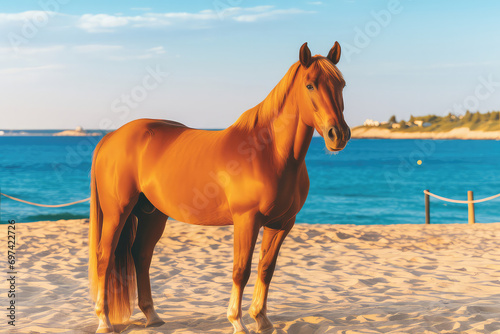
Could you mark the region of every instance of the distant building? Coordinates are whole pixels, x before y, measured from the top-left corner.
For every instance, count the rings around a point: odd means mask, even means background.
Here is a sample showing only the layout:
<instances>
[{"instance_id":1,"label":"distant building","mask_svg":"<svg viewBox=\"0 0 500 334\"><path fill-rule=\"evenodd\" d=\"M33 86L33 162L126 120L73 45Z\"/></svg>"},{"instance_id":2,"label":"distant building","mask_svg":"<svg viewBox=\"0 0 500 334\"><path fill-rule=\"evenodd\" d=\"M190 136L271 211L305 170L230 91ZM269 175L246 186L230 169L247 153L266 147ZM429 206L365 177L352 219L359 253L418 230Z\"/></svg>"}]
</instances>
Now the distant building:
<instances>
[{"instance_id":1,"label":"distant building","mask_svg":"<svg viewBox=\"0 0 500 334\"><path fill-rule=\"evenodd\" d=\"M432 125L432 124L428 122L424 122L423 120L415 120L413 123L418 126L421 127L427 127Z\"/></svg>"},{"instance_id":2,"label":"distant building","mask_svg":"<svg viewBox=\"0 0 500 334\"><path fill-rule=\"evenodd\" d=\"M366 119L364 123L362 124L365 126L376 126L374 127L380 126L380 123L377 121L370 119Z\"/></svg>"},{"instance_id":3,"label":"distant building","mask_svg":"<svg viewBox=\"0 0 500 334\"><path fill-rule=\"evenodd\" d=\"M401 124L397 123L393 123L392 126L392 128L396 129L401 128Z\"/></svg>"}]
</instances>

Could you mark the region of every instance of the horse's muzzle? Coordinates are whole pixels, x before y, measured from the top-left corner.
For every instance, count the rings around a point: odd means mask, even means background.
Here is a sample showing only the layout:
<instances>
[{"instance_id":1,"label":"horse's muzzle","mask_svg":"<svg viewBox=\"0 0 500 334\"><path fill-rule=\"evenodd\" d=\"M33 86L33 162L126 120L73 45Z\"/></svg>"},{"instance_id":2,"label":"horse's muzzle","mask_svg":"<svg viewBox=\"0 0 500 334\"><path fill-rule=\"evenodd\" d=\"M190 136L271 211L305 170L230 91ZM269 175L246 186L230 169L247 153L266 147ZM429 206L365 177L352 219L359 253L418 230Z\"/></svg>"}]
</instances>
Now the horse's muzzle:
<instances>
[{"instance_id":1,"label":"horse's muzzle","mask_svg":"<svg viewBox=\"0 0 500 334\"><path fill-rule=\"evenodd\" d=\"M326 136L324 136L325 144L328 150L333 151L339 151L345 148L347 143L351 137L351 133L350 129L347 125L340 130L337 126L333 126L329 128L325 129Z\"/></svg>"}]
</instances>

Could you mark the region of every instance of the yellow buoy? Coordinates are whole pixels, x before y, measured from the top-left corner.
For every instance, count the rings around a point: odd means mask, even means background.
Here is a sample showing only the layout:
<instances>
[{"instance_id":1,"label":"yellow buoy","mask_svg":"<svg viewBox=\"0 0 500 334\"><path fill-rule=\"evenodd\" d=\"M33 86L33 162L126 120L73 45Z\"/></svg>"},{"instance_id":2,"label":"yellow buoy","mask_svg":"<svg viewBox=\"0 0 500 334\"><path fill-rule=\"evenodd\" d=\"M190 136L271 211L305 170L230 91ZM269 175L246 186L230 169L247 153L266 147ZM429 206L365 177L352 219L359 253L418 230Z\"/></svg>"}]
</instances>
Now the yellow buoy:
<instances>
[{"instance_id":1,"label":"yellow buoy","mask_svg":"<svg viewBox=\"0 0 500 334\"><path fill-rule=\"evenodd\" d=\"M423 164L422 163L422 160L418 160L417 163L419 165Z\"/></svg>"}]
</instances>

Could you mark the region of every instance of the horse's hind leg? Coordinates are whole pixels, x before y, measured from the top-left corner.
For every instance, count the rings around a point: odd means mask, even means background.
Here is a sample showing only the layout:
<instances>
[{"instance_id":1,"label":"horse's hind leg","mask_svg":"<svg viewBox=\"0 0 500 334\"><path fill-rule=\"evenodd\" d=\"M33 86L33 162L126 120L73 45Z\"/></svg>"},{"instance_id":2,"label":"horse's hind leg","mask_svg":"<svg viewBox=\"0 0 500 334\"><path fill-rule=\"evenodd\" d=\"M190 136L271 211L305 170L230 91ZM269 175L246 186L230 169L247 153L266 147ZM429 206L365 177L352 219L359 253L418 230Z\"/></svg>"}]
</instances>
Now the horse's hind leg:
<instances>
[{"instance_id":1,"label":"horse's hind leg","mask_svg":"<svg viewBox=\"0 0 500 334\"><path fill-rule=\"evenodd\" d=\"M270 284L274 271L280 247L286 236L293 226L295 221L295 217L279 226L265 227L264 228L263 238L261 246L260 258L258 268L258 278L255 285L253 298L249 313L254 318L257 323L257 331L265 331L274 327L273 325L267 316L267 298Z\"/></svg>"},{"instance_id":2,"label":"horse's hind leg","mask_svg":"<svg viewBox=\"0 0 500 334\"><path fill-rule=\"evenodd\" d=\"M115 251L123 228L132 208L121 210L105 210L103 205L103 219L101 236L98 251L97 273L98 277L97 290L97 296L95 308L96 313L99 319L99 325L96 333L106 333L113 332L113 327L111 324L109 316L110 309L108 291L110 280L111 271L114 267Z\"/></svg>"},{"instance_id":3,"label":"horse's hind leg","mask_svg":"<svg viewBox=\"0 0 500 334\"><path fill-rule=\"evenodd\" d=\"M149 272L151 262L155 246L163 233L168 217L153 207L142 195L133 212L138 217L138 226L135 240L132 249L132 254L134 259L136 270L138 293L138 305L147 318L146 326L160 325L164 323L154 309L151 291Z\"/></svg>"}]
</instances>

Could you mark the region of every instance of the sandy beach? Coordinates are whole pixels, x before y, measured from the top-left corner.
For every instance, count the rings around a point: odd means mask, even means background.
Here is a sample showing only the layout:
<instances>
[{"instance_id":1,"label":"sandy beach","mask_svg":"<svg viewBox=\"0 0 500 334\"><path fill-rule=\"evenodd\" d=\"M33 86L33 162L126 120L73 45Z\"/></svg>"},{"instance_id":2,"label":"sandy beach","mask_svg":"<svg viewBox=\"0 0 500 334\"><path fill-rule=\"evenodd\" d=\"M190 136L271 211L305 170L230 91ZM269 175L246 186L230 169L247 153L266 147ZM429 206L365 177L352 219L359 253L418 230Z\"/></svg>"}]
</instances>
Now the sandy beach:
<instances>
[{"instance_id":1,"label":"sandy beach","mask_svg":"<svg viewBox=\"0 0 500 334\"><path fill-rule=\"evenodd\" d=\"M482 224L357 226L351 225L317 225L297 224L283 245L269 298L269 315L275 326L275 333L311 334L336 333L500 333L500 223ZM152 288L157 311L166 323L162 327L144 328L145 318L137 306L129 323L115 327L122 333L232 333L232 328L225 315L231 288L232 246L232 227L200 227L173 221L168 223L164 235L157 246L151 270ZM94 333L97 323L88 291L87 268L87 219L17 224L16 328L6 326L6 316L2 315L2 332L17 333ZM257 252L254 256L252 276L245 292L244 307L245 313L250 304L258 256ZM6 225L1 228L2 249L6 249ZM2 308L5 314L6 294L2 292ZM251 330L254 324L247 314L245 319Z\"/></svg>"},{"instance_id":2,"label":"sandy beach","mask_svg":"<svg viewBox=\"0 0 500 334\"><path fill-rule=\"evenodd\" d=\"M352 129L352 138L359 138L357 139L366 138L389 139L433 139L437 140L442 139L460 139L483 140L500 140L500 131L472 131L468 128L463 127L461 128L457 128L447 132L410 132L392 131L388 129L373 127L359 127Z\"/></svg>"}]
</instances>

